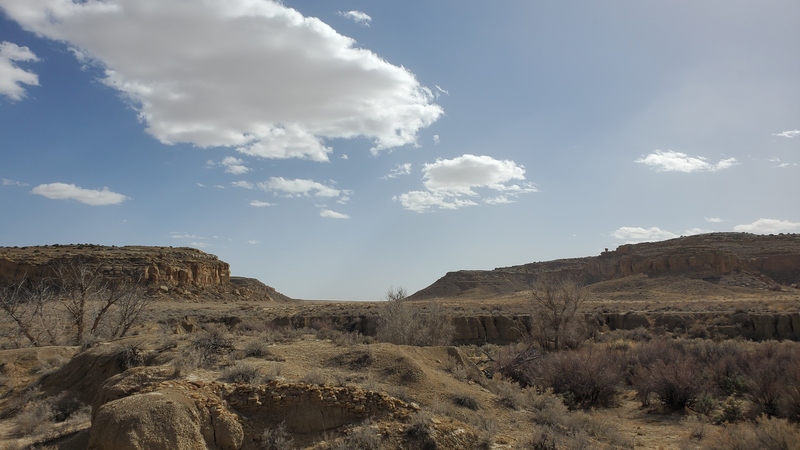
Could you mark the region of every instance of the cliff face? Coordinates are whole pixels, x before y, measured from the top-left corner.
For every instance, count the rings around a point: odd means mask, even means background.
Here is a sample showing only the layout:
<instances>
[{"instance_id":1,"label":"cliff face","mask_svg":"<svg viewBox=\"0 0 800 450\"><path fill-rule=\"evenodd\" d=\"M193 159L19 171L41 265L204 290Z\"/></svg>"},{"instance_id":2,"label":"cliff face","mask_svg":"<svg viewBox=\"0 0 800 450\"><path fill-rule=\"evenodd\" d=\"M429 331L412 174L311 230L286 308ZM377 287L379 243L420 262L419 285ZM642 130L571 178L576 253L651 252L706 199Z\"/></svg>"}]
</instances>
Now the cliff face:
<instances>
[{"instance_id":1,"label":"cliff face","mask_svg":"<svg viewBox=\"0 0 800 450\"><path fill-rule=\"evenodd\" d=\"M450 272L433 284L411 296L414 299L457 296L465 293L502 294L527 290L538 276L547 273L554 273L572 276L588 284L639 274L651 276L681 276L715 282L724 281L733 285L739 280L745 279L768 286L777 284L791 285L800 283L800 234L773 235L767 236L742 233L712 233L679 238L660 242L622 245L613 251L606 251L595 257L567 259L500 268L489 271L464 271Z\"/></svg>"},{"instance_id":2,"label":"cliff face","mask_svg":"<svg viewBox=\"0 0 800 450\"><path fill-rule=\"evenodd\" d=\"M95 267L108 278L127 278L145 281L156 286L179 287L197 287L202 288L227 285L230 281L230 269L229 264L219 260L216 256L191 248L185 248L134 246L114 247L93 245L54 245L31 247L0 247L0 280L13 283L25 278L33 281L53 275L54 267L59 264L77 262Z\"/></svg>"}]
</instances>

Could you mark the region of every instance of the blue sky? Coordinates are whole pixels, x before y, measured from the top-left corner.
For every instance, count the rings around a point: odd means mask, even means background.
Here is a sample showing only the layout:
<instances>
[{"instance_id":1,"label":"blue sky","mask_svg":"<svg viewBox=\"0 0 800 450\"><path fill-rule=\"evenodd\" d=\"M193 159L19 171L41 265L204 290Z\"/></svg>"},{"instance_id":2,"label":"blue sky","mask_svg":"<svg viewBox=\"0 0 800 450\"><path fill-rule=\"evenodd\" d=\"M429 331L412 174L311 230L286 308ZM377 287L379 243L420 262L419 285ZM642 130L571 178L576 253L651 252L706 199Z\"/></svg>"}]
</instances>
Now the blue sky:
<instances>
[{"instance_id":1,"label":"blue sky","mask_svg":"<svg viewBox=\"0 0 800 450\"><path fill-rule=\"evenodd\" d=\"M624 243L658 240L709 231L800 232L800 3L793 1L558 2L504 1L369 2L365 1L167 0L0 0L0 246L82 243L198 247L230 263L234 275L255 277L296 299L380 299L388 287L402 285L413 293L454 269L485 269L544 260L594 255Z\"/></svg>"}]
</instances>

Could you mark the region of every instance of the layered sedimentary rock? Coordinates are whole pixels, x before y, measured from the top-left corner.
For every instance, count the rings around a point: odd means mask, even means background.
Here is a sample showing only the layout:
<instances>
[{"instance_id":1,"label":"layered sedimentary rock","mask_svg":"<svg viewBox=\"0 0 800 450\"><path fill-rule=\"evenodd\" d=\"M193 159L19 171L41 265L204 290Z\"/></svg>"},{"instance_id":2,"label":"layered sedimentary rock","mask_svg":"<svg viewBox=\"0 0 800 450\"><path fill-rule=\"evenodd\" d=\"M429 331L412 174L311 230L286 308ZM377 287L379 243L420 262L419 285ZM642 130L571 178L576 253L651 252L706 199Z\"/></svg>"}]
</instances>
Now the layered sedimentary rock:
<instances>
[{"instance_id":1,"label":"layered sedimentary rock","mask_svg":"<svg viewBox=\"0 0 800 450\"><path fill-rule=\"evenodd\" d=\"M91 245L54 245L31 247L0 247L0 280L7 282L18 282L24 278L35 281L44 277L51 277L60 265L69 264L80 264L90 266L109 278L126 278L136 280L143 280L155 285L208 287L228 284L230 280L230 268L228 263L221 261L215 256L196 249L184 247L176 248L168 247L126 246L122 247Z\"/></svg>"},{"instance_id":2,"label":"layered sedimentary rock","mask_svg":"<svg viewBox=\"0 0 800 450\"><path fill-rule=\"evenodd\" d=\"M735 274L738 278L730 278L733 285L739 280L748 280L766 285L800 285L800 234L758 235L743 233L712 233L678 238L660 242L622 245L615 250L602 252L599 256L558 260L499 268L489 271L464 271L450 272L431 285L412 295L412 299L455 297L469 292L484 294L502 294L528 290L536 279L543 274L553 273L570 276L588 284L640 274L651 276L681 276L717 282L727 276Z\"/></svg>"}]
</instances>

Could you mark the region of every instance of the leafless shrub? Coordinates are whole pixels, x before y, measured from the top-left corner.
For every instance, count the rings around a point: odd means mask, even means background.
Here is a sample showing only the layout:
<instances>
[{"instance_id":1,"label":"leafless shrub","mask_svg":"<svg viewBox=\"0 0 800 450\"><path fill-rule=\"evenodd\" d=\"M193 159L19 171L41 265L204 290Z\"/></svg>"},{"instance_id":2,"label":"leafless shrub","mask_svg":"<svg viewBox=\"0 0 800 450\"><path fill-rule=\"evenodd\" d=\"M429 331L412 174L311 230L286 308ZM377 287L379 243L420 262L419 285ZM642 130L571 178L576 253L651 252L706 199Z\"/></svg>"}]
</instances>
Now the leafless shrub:
<instances>
[{"instance_id":1,"label":"leafless shrub","mask_svg":"<svg viewBox=\"0 0 800 450\"><path fill-rule=\"evenodd\" d=\"M568 409L561 398L553 394L551 390L547 390L543 392L538 392L534 389L525 389L523 399L523 404L526 409L532 413L534 422L541 425L548 426L563 426L569 413Z\"/></svg>"},{"instance_id":2,"label":"leafless shrub","mask_svg":"<svg viewBox=\"0 0 800 450\"><path fill-rule=\"evenodd\" d=\"M696 416L688 416L682 420L681 423L687 431L689 439L693 440L700 441L705 437L708 432L708 425L706 421Z\"/></svg>"},{"instance_id":3,"label":"leafless shrub","mask_svg":"<svg viewBox=\"0 0 800 450\"><path fill-rule=\"evenodd\" d=\"M367 422L360 426L350 429L343 439L337 440L334 444L329 447L329 450L351 450L355 449L366 450L381 450L381 435Z\"/></svg>"},{"instance_id":4,"label":"leafless shrub","mask_svg":"<svg viewBox=\"0 0 800 450\"><path fill-rule=\"evenodd\" d=\"M510 409L518 409L523 402L523 398L521 390L517 384L501 379L493 379L488 382L487 385L488 390L497 396L498 403Z\"/></svg>"},{"instance_id":5,"label":"leafless shrub","mask_svg":"<svg viewBox=\"0 0 800 450\"><path fill-rule=\"evenodd\" d=\"M307 373L302 379L302 381L309 384L318 385L323 385L327 383L327 376L322 372L318 370L313 370Z\"/></svg>"},{"instance_id":6,"label":"leafless shrub","mask_svg":"<svg viewBox=\"0 0 800 450\"><path fill-rule=\"evenodd\" d=\"M214 327L207 331L196 335L191 342L191 348L198 354L200 366L215 362L221 356L229 354L235 349L234 344L234 340L224 331L219 327Z\"/></svg>"},{"instance_id":7,"label":"leafless shrub","mask_svg":"<svg viewBox=\"0 0 800 450\"><path fill-rule=\"evenodd\" d=\"M244 357L250 357L257 358L270 359L275 358L270 349L270 345L268 343L258 340L254 340L246 344L243 350Z\"/></svg>"},{"instance_id":8,"label":"leafless shrub","mask_svg":"<svg viewBox=\"0 0 800 450\"><path fill-rule=\"evenodd\" d=\"M14 419L15 431L18 436L29 436L39 434L52 427L55 422L55 411L51 402L44 399L36 399L26 404L22 410Z\"/></svg>"},{"instance_id":9,"label":"leafless shrub","mask_svg":"<svg viewBox=\"0 0 800 450\"><path fill-rule=\"evenodd\" d=\"M705 448L712 450L743 450L750 449L771 450L795 450L800 449L800 426L791 423L784 419L761 416L755 424L747 422L727 425L720 429L713 439L708 439Z\"/></svg>"},{"instance_id":10,"label":"leafless shrub","mask_svg":"<svg viewBox=\"0 0 800 450\"><path fill-rule=\"evenodd\" d=\"M453 403L458 406L463 407L475 411L480 409L480 405L477 399L468 395L455 395L453 398Z\"/></svg>"},{"instance_id":11,"label":"leafless shrub","mask_svg":"<svg viewBox=\"0 0 800 450\"><path fill-rule=\"evenodd\" d=\"M291 450L295 449L294 441L290 436L286 429L285 423L283 422L275 428L265 430L262 434L261 439L261 448L267 450Z\"/></svg>"},{"instance_id":12,"label":"leafless shrub","mask_svg":"<svg viewBox=\"0 0 800 450\"><path fill-rule=\"evenodd\" d=\"M588 335L588 330L585 322L577 313L588 297L586 290L574 279L566 277L561 278L550 275L541 275L536 281L533 287L531 301L531 336L543 349L559 350L563 348L574 348L580 345Z\"/></svg>"},{"instance_id":13,"label":"leafless shrub","mask_svg":"<svg viewBox=\"0 0 800 450\"><path fill-rule=\"evenodd\" d=\"M409 425L406 427L405 434L410 441L418 448L427 449L436 449L438 446L434 437L434 428L433 428L430 415L422 411L420 411L411 416Z\"/></svg>"},{"instance_id":14,"label":"leafless shrub","mask_svg":"<svg viewBox=\"0 0 800 450\"><path fill-rule=\"evenodd\" d=\"M241 362L237 362L237 363L225 369L222 373L221 378L230 383L259 384L263 379L261 375L259 366L251 363Z\"/></svg>"},{"instance_id":15,"label":"leafless shrub","mask_svg":"<svg viewBox=\"0 0 800 450\"><path fill-rule=\"evenodd\" d=\"M377 337L378 341L389 342L400 345L414 345L427 346L448 345L452 339L455 330L450 316L436 299L431 301L426 306L426 312L416 309L406 302L406 290L401 287L396 289L391 287L386 295L387 301L379 311Z\"/></svg>"},{"instance_id":16,"label":"leafless shrub","mask_svg":"<svg viewBox=\"0 0 800 450\"><path fill-rule=\"evenodd\" d=\"M610 406L614 404L623 380L621 365L612 351L601 349L597 347L589 347L578 350L564 351L546 355L541 361L538 370L537 383L543 387L550 388L557 394L561 395L570 407Z\"/></svg>"}]
</instances>

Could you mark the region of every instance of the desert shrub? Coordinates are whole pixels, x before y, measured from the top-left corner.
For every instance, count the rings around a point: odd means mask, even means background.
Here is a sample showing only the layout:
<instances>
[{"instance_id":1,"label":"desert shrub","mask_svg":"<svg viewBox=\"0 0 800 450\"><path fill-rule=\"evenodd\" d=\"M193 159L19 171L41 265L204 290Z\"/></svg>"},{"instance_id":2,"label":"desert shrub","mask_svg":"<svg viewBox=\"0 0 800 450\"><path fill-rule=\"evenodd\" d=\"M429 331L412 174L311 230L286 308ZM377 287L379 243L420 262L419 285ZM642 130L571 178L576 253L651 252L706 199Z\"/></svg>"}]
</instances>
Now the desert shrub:
<instances>
[{"instance_id":1,"label":"desert shrub","mask_svg":"<svg viewBox=\"0 0 800 450\"><path fill-rule=\"evenodd\" d=\"M234 340L228 336L225 332L218 328L214 328L204 333L200 333L192 339L191 344L192 349L196 351L199 357L201 365L216 359L221 356L229 353L234 350Z\"/></svg>"},{"instance_id":2,"label":"desert shrub","mask_svg":"<svg viewBox=\"0 0 800 450\"><path fill-rule=\"evenodd\" d=\"M630 383L637 391L637 395L644 406L649 403L650 394L655 394L662 404L670 408L679 409L693 406L700 395L711 392L711 388L704 365L691 352L691 344L686 341L658 339L640 346L632 357Z\"/></svg>"},{"instance_id":3,"label":"desert shrub","mask_svg":"<svg viewBox=\"0 0 800 450\"><path fill-rule=\"evenodd\" d=\"M381 438L379 433L367 423L361 426L350 429L345 437L329 447L329 450L351 450L355 449L366 450L381 450Z\"/></svg>"},{"instance_id":4,"label":"desert shrub","mask_svg":"<svg viewBox=\"0 0 800 450\"><path fill-rule=\"evenodd\" d=\"M124 371L130 368L141 366L145 364L143 351L139 347L141 343L126 343L118 347L116 361L118 366Z\"/></svg>"},{"instance_id":5,"label":"desert shrub","mask_svg":"<svg viewBox=\"0 0 800 450\"><path fill-rule=\"evenodd\" d=\"M502 376L519 384L523 387L534 386L537 382L537 377L539 373L539 364L544 355L532 344L519 343L519 344L502 347L486 346L482 351L491 361L490 371L500 373Z\"/></svg>"},{"instance_id":6,"label":"desert shrub","mask_svg":"<svg viewBox=\"0 0 800 450\"><path fill-rule=\"evenodd\" d=\"M499 430L499 425L496 419L482 415L475 415L474 419L470 421L476 431L476 437L473 448L483 450L491 450L494 446L495 438Z\"/></svg>"},{"instance_id":7,"label":"desert shrub","mask_svg":"<svg viewBox=\"0 0 800 450\"><path fill-rule=\"evenodd\" d=\"M714 418L715 423L735 423L745 419L745 408L742 401L733 396L728 396L719 406L719 413Z\"/></svg>"},{"instance_id":8,"label":"desert shrub","mask_svg":"<svg viewBox=\"0 0 800 450\"><path fill-rule=\"evenodd\" d=\"M554 431L548 428L540 428L535 430L533 434L526 438L518 441L516 448L518 450L558 450L558 440Z\"/></svg>"},{"instance_id":9,"label":"desert shrub","mask_svg":"<svg viewBox=\"0 0 800 450\"><path fill-rule=\"evenodd\" d=\"M751 449L770 450L800 450L800 427L783 419L761 416L755 424L747 422L727 425L719 430L713 439L708 439L705 448L711 450L747 450Z\"/></svg>"},{"instance_id":10,"label":"desert shrub","mask_svg":"<svg viewBox=\"0 0 800 450\"><path fill-rule=\"evenodd\" d=\"M488 382L487 385L488 390L497 396L497 402L506 407L512 409L518 409L523 402L523 397L521 389L517 384L501 379L493 379Z\"/></svg>"},{"instance_id":11,"label":"desert shrub","mask_svg":"<svg viewBox=\"0 0 800 450\"><path fill-rule=\"evenodd\" d=\"M430 415L422 411L420 411L411 416L410 422L405 430L406 437L411 441L415 448L419 448L425 450L434 450L438 447L434 437L434 428L433 428Z\"/></svg>"},{"instance_id":12,"label":"desert shrub","mask_svg":"<svg viewBox=\"0 0 800 450\"><path fill-rule=\"evenodd\" d=\"M466 408L474 411L480 409L480 405L478 401L473 397L466 395L455 395L453 398L453 403L458 406Z\"/></svg>"},{"instance_id":13,"label":"desert shrub","mask_svg":"<svg viewBox=\"0 0 800 450\"><path fill-rule=\"evenodd\" d=\"M406 290L401 287L396 289L390 288L386 295L386 302L379 311L378 317L377 340L402 345L436 346L447 345L451 342L455 331L452 319L439 301L433 300L416 308L412 307L406 300Z\"/></svg>"},{"instance_id":14,"label":"desert shrub","mask_svg":"<svg viewBox=\"0 0 800 450\"><path fill-rule=\"evenodd\" d=\"M271 324L265 320L254 317L245 316L240 318L240 321L234 325L231 329L234 333L242 335L258 334L266 332L271 326Z\"/></svg>"},{"instance_id":15,"label":"desert shrub","mask_svg":"<svg viewBox=\"0 0 800 450\"><path fill-rule=\"evenodd\" d=\"M550 388L557 394L561 394L571 407L612 406L615 402L623 380L622 370L614 352L594 347L588 347L578 350L557 352L549 354L541 360L538 370L537 379L537 384L546 388Z\"/></svg>"},{"instance_id":16,"label":"desert shrub","mask_svg":"<svg viewBox=\"0 0 800 450\"><path fill-rule=\"evenodd\" d=\"M302 379L302 381L309 384L320 385L324 385L327 381L327 376L322 372L318 370L313 370L307 373Z\"/></svg>"},{"instance_id":17,"label":"desert shrub","mask_svg":"<svg viewBox=\"0 0 800 450\"><path fill-rule=\"evenodd\" d=\"M262 380L259 366L249 363L236 362L237 363L225 369L222 373L221 378L230 383L238 383L259 384Z\"/></svg>"},{"instance_id":18,"label":"desert shrub","mask_svg":"<svg viewBox=\"0 0 800 450\"><path fill-rule=\"evenodd\" d=\"M796 379L797 366L800 362L797 343L786 343L766 342L758 345L756 349L745 354L742 362L746 389L745 396L752 403L753 407L751 414L756 415L765 414L769 416L785 417L791 415L793 407L789 405L797 386L792 384Z\"/></svg>"},{"instance_id":19,"label":"desert shrub","mask_svg":"<svg viewBox=\"0 0 800 450\"><path fill-rule=\"evenodd\" d=\"M254 340L246 344L243 350L244 357L261 358L271 360L278 360L283 359L275 356L271 352L269 344L263 341L258 340Z\"/></svg>"},{"instance_id":20,"label":"desert shrub","mask_svg":"<svg viewBox=\"0 0 800 450\"><path fill-rule=\"evenodd\" d=\"M538 424L546 426L563 426L569 413L569 410L560 397L557 396L549 390L542 392L538 392L533 389L527 389L523 395L523 406L532 413L533 421Z\"/></svg>"},{"instance_id":21,"label":"desert shrub","mask_svg":"<svg viewBox=\"0 0 800 450\"><path fill-rule=\"evenodd\" d=\"M583 317L577 314L582 305L588 298L588 293L577 280L567 277L559 277L542 275L536 281L533 287L530 301L531 317L530 337L542 347L546 349L559 350L565 348L577 348L589 335L589 329Z\"/></svg>"},{"instance_id":22,"label":"desert shrub","mask_svg":"<svg viewBox=\"0 0 800 450\"><path fill-rule=\"evenodd\" d=\"M261 436L261 448L267 450L295 450L294 441L289 435L286 429L285 423L282 423L275 428L268 429L263 432Z\"/></svg>"},{"instance_id":23,"label":"desert shrub","mask_svg":"<svg viewBox=\"0 0 800 450\"><path fill-rule=\"evenodd\" d=\"M688 416L681 421L681 423L687 430L689 439L700 441L707 435L708 429L707 422L701 419L696 416Z\"/></svg>"}]
</instances>

